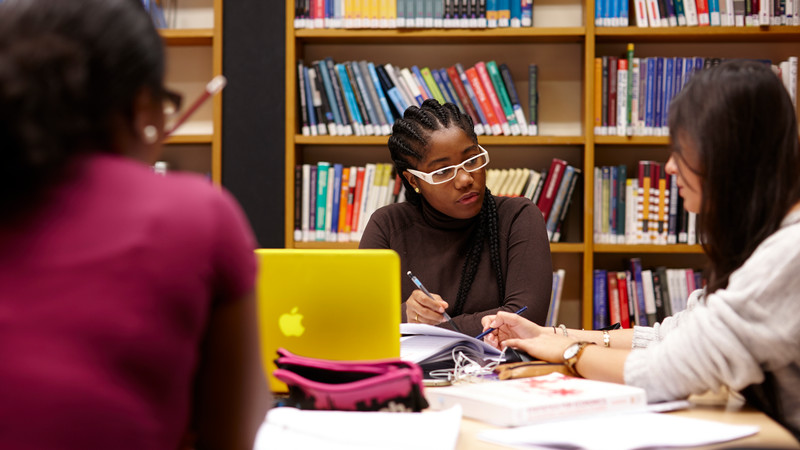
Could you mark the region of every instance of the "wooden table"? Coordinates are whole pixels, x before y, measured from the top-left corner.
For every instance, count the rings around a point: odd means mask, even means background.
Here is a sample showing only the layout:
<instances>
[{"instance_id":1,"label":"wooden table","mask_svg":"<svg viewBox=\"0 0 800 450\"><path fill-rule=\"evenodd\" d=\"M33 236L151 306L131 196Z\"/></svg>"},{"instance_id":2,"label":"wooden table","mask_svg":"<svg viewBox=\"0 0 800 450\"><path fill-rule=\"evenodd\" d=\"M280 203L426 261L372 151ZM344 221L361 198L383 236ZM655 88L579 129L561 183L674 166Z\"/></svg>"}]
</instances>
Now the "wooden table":
<instances>
[{"instance_id":1,"label":"wooden table","mask_svg":"<svg viewBox=\"0 0 800 450\"><path fill-rule=\"evenodd\" d=\"M698 447L704 449L712 449L736 447L771 448L789 449L800 448L800 443L784 428L776 422L761 412L747 407L737 410L728 410L725 406L715 405L695 405L690 409L665 413L686 417L708 420L737 425L759 425L760 431L755 435L710 446ZM507 449L508 447L486 442L478 439L477 434L483 430L495 428L492 425L466 418L462 421L457 450L485 450Z\"/></svg>"}]
</instances>

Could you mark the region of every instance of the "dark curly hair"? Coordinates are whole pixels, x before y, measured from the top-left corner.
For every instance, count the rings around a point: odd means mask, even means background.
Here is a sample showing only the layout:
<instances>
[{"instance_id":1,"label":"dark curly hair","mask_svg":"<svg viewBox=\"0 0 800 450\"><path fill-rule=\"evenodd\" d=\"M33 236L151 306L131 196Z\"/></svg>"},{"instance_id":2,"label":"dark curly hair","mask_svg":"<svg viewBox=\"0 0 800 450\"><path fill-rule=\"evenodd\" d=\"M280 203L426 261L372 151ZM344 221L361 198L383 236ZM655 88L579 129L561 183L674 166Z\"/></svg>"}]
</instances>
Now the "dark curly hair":
<instances>
[{"instance_id":1,"label":"dark curly hair","mask_svg":"<svg viewBox=\"0 0 800 450\"><path fill-rule=\"evenodd\" d=\"M114 140L121 127L128 126L133 133L132 121L135 97L146 87L157 98L164 93L164 57L162 41L139 0L6 0L0 4L0 150L2 157L0 168L0 209L5 222L33 209L50 187L67 174L70 162L76 154L100 151L114 152Z\"/></svg>"},{"instance_id":2,"label":"dark curly hair","mask_svg":"<svg viewBox=\"0 0 800 450\"><path fill-rule=\"evenodd\" d=\"M406 109L402 118L395 121L388 145L397 174L401 174L410 168L414 169L428 152L430 135L435 131L455 126L463 130L476 145L477 139L472 119L468 115L461 112L457 106L451 103L440 104L436 99L429 99L424 101L420 107L412 106ZM499 242L496 201L487 187L479 217L479 225L472 234L466 246L466 258L463 268L456 300L453 309L453 316L462 314L465 301L471 288L484 248L484 242L488 240L489 253L497 281L500 299L505 298L505 286L499 254ZM416 193L405 177L401 176L406 192L406 199L411 203L421 208L421 195Z\"/></svg>"}]
</instances>

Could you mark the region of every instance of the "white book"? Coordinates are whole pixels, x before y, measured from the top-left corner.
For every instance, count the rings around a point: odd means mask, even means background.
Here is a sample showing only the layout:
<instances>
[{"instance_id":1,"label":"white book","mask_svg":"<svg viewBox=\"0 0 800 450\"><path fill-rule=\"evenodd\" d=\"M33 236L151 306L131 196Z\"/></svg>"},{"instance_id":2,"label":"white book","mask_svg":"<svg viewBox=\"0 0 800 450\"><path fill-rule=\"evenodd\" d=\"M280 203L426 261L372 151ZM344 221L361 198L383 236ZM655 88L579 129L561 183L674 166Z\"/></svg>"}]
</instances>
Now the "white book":
<instances>
[{"instance_id":1,"label":"white book","mask_svg":"<svg viewBox=\"0 0 800 450\"><path fill-rule=\"evenodd\" d=\"M727 26L734 26L735 24L734 13L734 8L733 4L734 0L721 0L725 2L726 8ZM790 1L792 0L787 0Z\"/></svg>"},{"instance_id":2,"label":"white book","mask_svg":"<svg viewBox=\"0 0 800 450\"><path fill-rule=\"evenodd\" d=\"M646 0L647 11L648 21L651 27L661 27L661 20L660 13L658 5L657 0Z\"/></svg>"},{"instance_id":3,"label":"white book","mask_svg":"<svg viewBox=\"0 0 800 450\"><path fill-rule=\"evenodd\" d=\"M687 244L692 245L697 244L696 227L696 213L692 213L688 213L687 240Z\"/></svg>"},{"instance_id":4,"label":"white book","mask_svg":"<svg viewBox=\"0 0 800 450\"><path fill-rule=\"evenodd\" d=\"M772 9L771 6L772 0L760 0L760 3L758 17L758 25L771 25L771 15L770 13Z\"/></svg>"},{"instance_id":5,"label":"white book","mask_svg":"<svg viewBox=\"0 0 800 450\"><path fill-rule=\"evenodd\" d=\"M529 169L529 175L527 183L528 183L524 193L524 196L533 201L533 196L535 192L537 186L541 179L541 173L533 169Z\"/></svg>"},{"instance_id":6,"label":"white book","mask_svg":"<svg viewBox=\"0 0 800 450\"><path fill-rule=\"evenodd\" d=\"M639 27L648 27L647 8L644 0L634 0L634 6L636 25Z\"/></svg>"},{"instance_id":7,"label":"white book","mask_svg":"<svg viewBox=\"0 0 800 450\"><path fill-rule=\"evenodd\" d=\"M623 59L618 60L617 81L617 117L616 136L625 136L627 131L627 106L628 78L627 61Z\"/></svg>"},{"instance_id":8,"label":"white book","mask_svg":"<svg viewBox=\"0 0 800 450\"><path fill-rule=\"evenodd\" d=\"M686 18L687 26L699 26L696 4L693 0L685 0L684 3L684 7Z\"/></svg>"},{"instance_id":9,"label":"white book","mask_svg":"<svg viewBox=\"0 0 800 450\"><path fill-rule=\"evenodd\" d=\"M781 63L781 74L784 85L788 91L793 104L796 108L797 102L797 83L798 61L798 57L794 56L790 56L786 61Z\"/></svg>"},{"instance_id":10,"label":"white book","mask_svg":"<svg viewBox=\"0 0 800 450\"><path fill-rule=\"evenodd\" d=\"M499 426L520 426L565 417L574 417L579 415L626 411L640 411L646 408L646 396L643 388L566 376L560 373L552 373L538 377L458 385L426 392L432 409L439 410L461 405L464 416Z\"/></svg>"},{"instance_id":11,"label":"white book","mask_svg":"<svg viewBox=\"0 0 800 450\"><path fill-rule=\"evenodd\" d=\"M516 183L512 193L515 196L523 196L526 183L528 181L530 174L530 170L525 168L518 168L517 171Z\"/></svg>"},{"instance_id":12,"label":"white book","mask_svg":"<svg viewBox=\"0 0 800 450\"><path fill-rule=\"evenodd\" d=\"M657 312L653 288L652 272L649 270L642 270L642 286L643 290L646 315L650 318L655 317ZM652 326L653 322L648 325Z\"/></svg>"},{"instance_id":13,"label":"white book","mask_svg":"<svg viewBox=\"0 0 800 450\"><path fill-rule=\"evenodd\" d=\"M409 88L405 83L405 80L400 76L396 69L392 65L388 63L384 65L384 69L386 70L387 74L392 82L398 89L404 102L407 105L417 105L418 103L411 92Z\"/></svg>"},{"instance_id":14,"label":"white book","mask_svg":"<svg viewBox=\"0 0 800 450\"><path fill-rule=\"evenodd\" d=\"M371 183L365 186L369 186L369 188L366 199L366 207L363 214L359 219L359 230L363 230L366 226L373 212L375 211L378 200L380 198L384 195L381 186L384 175L383 163L379 163L377 164L372 164L374 172L371 179ZM367 164L367 171L369 168L370 164ZM366 180L366 172L365 174L365 182Z\"/></svg>"},{"instance_id":15,"label":"white book","mask_svg":"<svg viewBox=\"0 0 800 450\"><path fill-rule=\"evenodd\" d=\"M501 169L486 169L485 185L493 194L497 192L495 185L495 181L500 170Z\"/></svg>"},{"instance_id":16,"label":"white book","mask_svg":"<svg viewBox=\"0 0 800 450\"><path fill-rule=\"evenodd\" d=\"M631 94L631 121L628 125L626 132L629 136L633 135L640 125L639 124L639 114L638 116L639 105L640 63L641 62L639 58L632 58L632 67L628 68L631 70L631 86L629 86Z\"/></svg>"}]
</instances>

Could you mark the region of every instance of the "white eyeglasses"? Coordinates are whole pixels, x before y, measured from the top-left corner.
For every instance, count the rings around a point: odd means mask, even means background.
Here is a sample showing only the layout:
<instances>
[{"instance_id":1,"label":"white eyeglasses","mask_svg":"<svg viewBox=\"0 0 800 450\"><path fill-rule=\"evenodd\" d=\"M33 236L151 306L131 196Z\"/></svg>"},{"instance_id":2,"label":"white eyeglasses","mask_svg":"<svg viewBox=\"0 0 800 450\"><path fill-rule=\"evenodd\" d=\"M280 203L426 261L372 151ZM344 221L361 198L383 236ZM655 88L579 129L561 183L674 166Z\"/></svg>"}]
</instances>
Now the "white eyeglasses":
<instances>
[{"instance_id":1,"label":"white eyeglasses","mask_svg":"<svg viewBox=\"0 0 800 450\"><path fill-rule=\"evenodd\" d=\"M445 183L454 179L457 173L458 169L462 169L467 172L474 172L486 166L489 162L489 156L487 151L482 146L478 145L482 152L466 160L459 164L445 167L429 173L426 173L411 169L407 169L408 172L423 180L429 184L435 185Z\"/></svg>"}]
</instances>

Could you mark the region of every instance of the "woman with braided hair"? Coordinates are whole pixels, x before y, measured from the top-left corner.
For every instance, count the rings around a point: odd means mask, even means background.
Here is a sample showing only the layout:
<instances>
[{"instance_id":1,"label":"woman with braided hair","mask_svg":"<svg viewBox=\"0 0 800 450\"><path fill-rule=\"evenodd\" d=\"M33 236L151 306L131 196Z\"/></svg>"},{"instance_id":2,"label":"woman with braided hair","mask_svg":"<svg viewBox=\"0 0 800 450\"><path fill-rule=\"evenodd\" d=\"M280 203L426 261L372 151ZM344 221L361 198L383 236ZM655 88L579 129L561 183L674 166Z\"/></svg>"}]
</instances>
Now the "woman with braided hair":
<instances>
[{"instance_id":1,"label":"woman with braided hair","mask_svg":"<svg viewBox=\"0 0 800 450\"><path fill-rule=\"evenodd\" d=\"M488 152L478 144L471 118L452 104L428 99L419 108L412 106L406 110L403 118L396 121L388 145L395 168L405 186L407 202L384 206L372 215L360 242L359 248L385 248L395 250L400 255L402 274L412 270L434 294L431 299L403 275L402 294L405 300L402 312L404 322L449 326L443 314L448 312L459 331L474 336L482 330L481 317L501 311L514 312L527 305L524 317L543 324L548 309L552 280L552 267L548 241L541 211L526 198L494 197L485 186L485 167L489 161Z\"/></svg>"}]
</instances>

